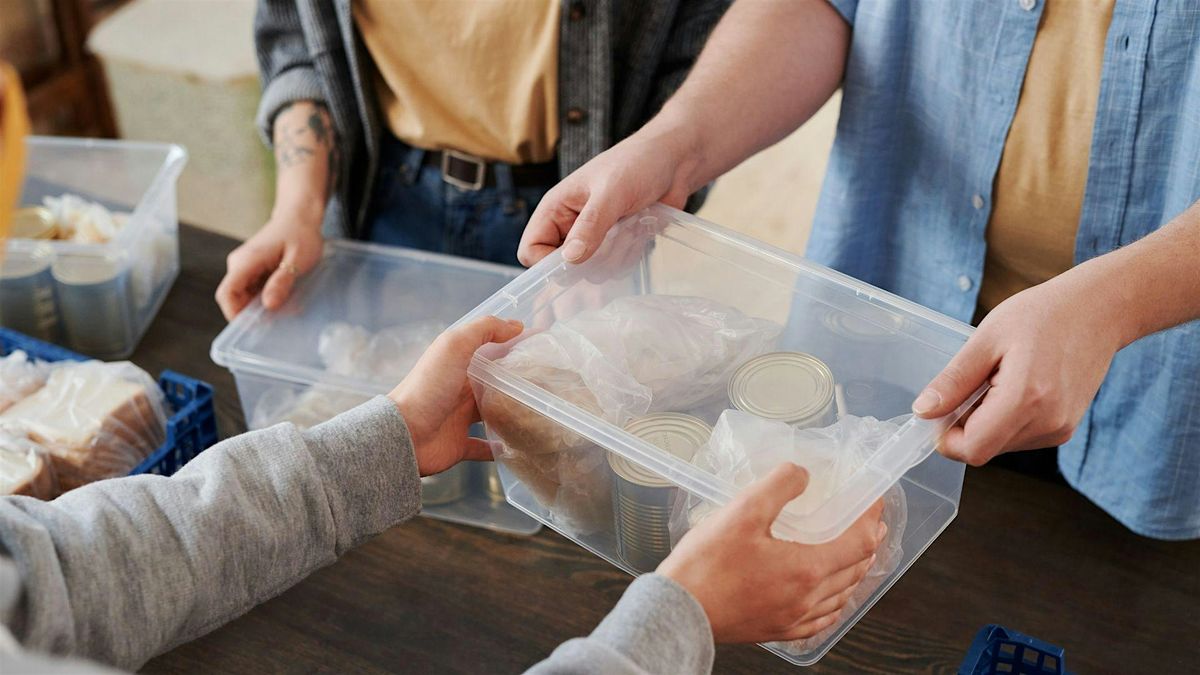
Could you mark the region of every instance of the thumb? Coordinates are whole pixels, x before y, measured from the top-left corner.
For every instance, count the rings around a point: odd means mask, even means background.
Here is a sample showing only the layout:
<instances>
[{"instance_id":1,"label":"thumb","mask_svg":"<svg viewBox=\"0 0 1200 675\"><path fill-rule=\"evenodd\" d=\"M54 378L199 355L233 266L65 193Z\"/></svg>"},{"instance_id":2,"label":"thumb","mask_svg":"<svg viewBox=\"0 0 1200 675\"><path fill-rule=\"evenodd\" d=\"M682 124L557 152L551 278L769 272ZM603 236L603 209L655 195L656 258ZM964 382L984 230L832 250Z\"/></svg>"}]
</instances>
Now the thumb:
<instances>
[{"instance_id":1,"label":"thumb","mask_svg":"<svg viewBox=\"0 0 1200 675\"><path fill-rule=\"evenodd\" d=\"M930 419L951 413L991 376L998 359L986 334L978 332L971 336L963 347L917 397L912 406L912 410L918 417Z\"/></svg>"},{"instance_id":2,"label":"thumb","mask_svg":"<svg viewBox=\"0 0 1200 675\"><path fill-rule=\"evenodd\" d=\"M482 346L492 343L502 343L517 337L523 330L523 323L515 320L504 320L494 316L485 316L446 331L434 344L430 356L441 362L442 366L456 370L465 370L475 352Z\"/></svg>"},{"instance_id":3,"label":"thumb","mask_svg":"<svg viewBox=\"0 0 1200 675\"><path fill-rule=\"evenodd\" d=\"M609 196L593 192L576 218L564 242L562 251L564 259L572 263L582 263L594 254L620 215L611 205L615 201Z\"/></svg>"},{"instance_id":4,"label":"thumb","mask_svg":"<svg viewBox=\"0 0 1200 675\"><path fill-rule=\"evenodd\" d=\"M809 475L805 469L793 463L785 462L771 471L768 475L749 486L730 507L744 513L754 521L768 528L787 504L802 494L808 485Z\"/></svg>"}]
</instances>

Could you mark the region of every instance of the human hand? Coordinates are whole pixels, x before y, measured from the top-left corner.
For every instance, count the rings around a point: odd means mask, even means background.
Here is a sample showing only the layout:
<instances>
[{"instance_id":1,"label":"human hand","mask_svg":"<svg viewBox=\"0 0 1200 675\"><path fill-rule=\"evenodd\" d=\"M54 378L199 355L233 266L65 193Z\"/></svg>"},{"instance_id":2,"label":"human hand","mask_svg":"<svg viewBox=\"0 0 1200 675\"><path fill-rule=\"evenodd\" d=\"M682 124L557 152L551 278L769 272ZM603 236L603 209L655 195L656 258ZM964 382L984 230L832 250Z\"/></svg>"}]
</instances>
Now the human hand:
<instances>
[{"instance_id":1,"label":"human hand","mask_svg":"<svg viewBox=\"0 0 1200 675\"><path fill-rule=\"evenodd\" d=\"M735 500L686 534L657 571L680 584L698 600L709 620L716 642L769 642L809 638L835 623L859 582L864 578L874 559L874 553L887 531L881 519L884 504L877 502L836 540L820 545L807 545L775 539L770 528L784 506L803 492L808 482L808 473L794 464L783 464L748 488Z\"/></svg>"},{"instance_id":2,"label":"human hand","mask_svg":"<svg viewBox=\"0 0 1200 675\"><path fill-rule=\"evenodd\" d=\"M447 470L463 460L492 460L491 448L487 441L469 437L469 427L479 419L474 396L467 376L467 369L475 352L486 344L507 342L520 334L524 328L519 321L507 321L494 317L483 317L447 331L436 339L402 382L393 389L389 396L405 419L417 459L420 475L425 476Z\"/></svg>"},{"instance_id":3,"label":"human hand","mask_svg":"<svg viewBox=\"0 0 1200 675\"><path fill-rule=\"evenodd\" d=\"M518 250L518 258L523 265L531 266L562 245L564 258L569 262L578 263L588 259L602 243L608 230L621 218L659 201L681 209L693 189L687 178L692 164L686 143L675 134L657 131L647 127L589 161L554 187L541 199L524 232Z\"/></svg>"},{"instance_id":4,"label":"human hand","mask_svg":"<svg viewBox=\"0 0 1200 675\"><path fill-rule=\"evenodd\" d=\"M991 385L978 406L959 424L946 432L938 449L945 456L979 467L1000 453L1056 446L1069 440L1096 394L1116 352L1123 346L1123 328L1106 296L1069 273L1010 297L990 312L966 344L914 402L913 411L921 418L935 418L952 412L989 379Z\"/></svg>"},{"instance_id":5,"label":"human hand","mask_svg":"<svg viewBox=\"0 0 1200 675\"><path fill-rule=\"evenodd\" d=\"M216 300L227 320L231 320L239 314L261 290L263 303L267 309L276 309L286 301L298 276L307 273L320 260L323 248L323 240L320 230L322 208L317 208L286 216L273 216L261 230L230 253L227 259L227 271L216 292Z\"/></svg>"}]
</instances>

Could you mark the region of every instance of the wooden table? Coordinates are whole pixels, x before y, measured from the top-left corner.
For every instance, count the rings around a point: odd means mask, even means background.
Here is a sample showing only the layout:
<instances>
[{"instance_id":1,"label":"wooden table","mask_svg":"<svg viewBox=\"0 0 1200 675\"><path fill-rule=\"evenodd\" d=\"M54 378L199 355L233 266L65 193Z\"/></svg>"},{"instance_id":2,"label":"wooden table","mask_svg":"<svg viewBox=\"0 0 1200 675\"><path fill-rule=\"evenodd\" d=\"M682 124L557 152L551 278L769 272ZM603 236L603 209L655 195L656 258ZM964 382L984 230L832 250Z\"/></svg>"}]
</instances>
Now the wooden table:
<instances>
[{"instance_id":1,"label":"wooden table","mask_svg":"<svg viewBox=\"0 0 1200 675\"><path fill-rule=\"evenodd\" d=\"M1065 647L1067 667L1078 673L1180 673L1200 670L1200 542L1166 543L1135 536L1070 489L1001 469L968 469L959 517L858 625L810 673L954 673L977 629L996 622ZM630 578L550 530L526 539L418 518L379 537L229 625L149 662L146 672L349 672L516 673L545 657L562 641L588 633L620 597ZM232 376L209 360L209 344L225 324L212 298L233 240L185 227L180 238L184 267L166 303L132 360L155 373L167 366L214 384L222 437L245 430ZM756 646L721 646L714 666L717 673L800 672Z\"/></svg>"}]
</instances>

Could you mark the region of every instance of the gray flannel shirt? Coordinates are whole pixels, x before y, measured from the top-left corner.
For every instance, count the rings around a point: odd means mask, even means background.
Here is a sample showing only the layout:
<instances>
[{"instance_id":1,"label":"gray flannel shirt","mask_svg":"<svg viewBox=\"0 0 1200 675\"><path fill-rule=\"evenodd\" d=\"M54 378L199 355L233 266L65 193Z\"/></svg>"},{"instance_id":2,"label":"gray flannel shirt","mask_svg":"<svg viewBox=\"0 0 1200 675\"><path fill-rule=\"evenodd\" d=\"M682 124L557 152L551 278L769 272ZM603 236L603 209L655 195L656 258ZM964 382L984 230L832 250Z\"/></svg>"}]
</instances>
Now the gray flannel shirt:
<instances>
[{"instance_id":1,"label":"gray flannel shirt","mask_svg":"<svg viewBox=\"0 0 1200 675\"><path fill-rule=\"evenodd\" d=\"M732 0L563 0L559 54L560 176L565 176L645 123L682 83L708 36ZM326 235L359 237L362 233L366 204L376 172L383 129L370 75L369 58L355 26L349 0L259 0L255 24L255 37L263 90L256 121L265 140L270 144L273 119L282 107L297 100L317 100L327 105L337 129L341 156L340 174L326 210L324 228ZM575 107L585 112L579 122L568 122L566 112Z\"/></svg>"}]
</instances>

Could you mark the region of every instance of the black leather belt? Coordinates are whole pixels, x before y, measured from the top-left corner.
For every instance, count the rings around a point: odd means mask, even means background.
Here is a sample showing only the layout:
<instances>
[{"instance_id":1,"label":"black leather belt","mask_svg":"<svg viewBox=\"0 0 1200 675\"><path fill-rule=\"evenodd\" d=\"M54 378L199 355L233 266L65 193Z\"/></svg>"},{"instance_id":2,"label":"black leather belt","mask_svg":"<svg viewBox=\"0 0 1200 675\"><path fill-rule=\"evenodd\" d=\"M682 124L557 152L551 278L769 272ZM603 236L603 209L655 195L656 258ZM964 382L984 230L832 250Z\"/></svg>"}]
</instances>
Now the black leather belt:
<instances>
[{"instance_id":1,"label":"black leather belt","mask_svg":"<svg viewBox=\"0 0 1200 675\"><path fill-rule=\"evenodd\" d=\"M496 186L495 164L473 155L452 150L443 151L426 151L422 161L423 165L439 168L445 182L465 190L477 191L483 188ZM531 164L510 165L514 187L550 187L559 181L559 169L556 161L542 163Z\"/></svg>"}]
</instances>

